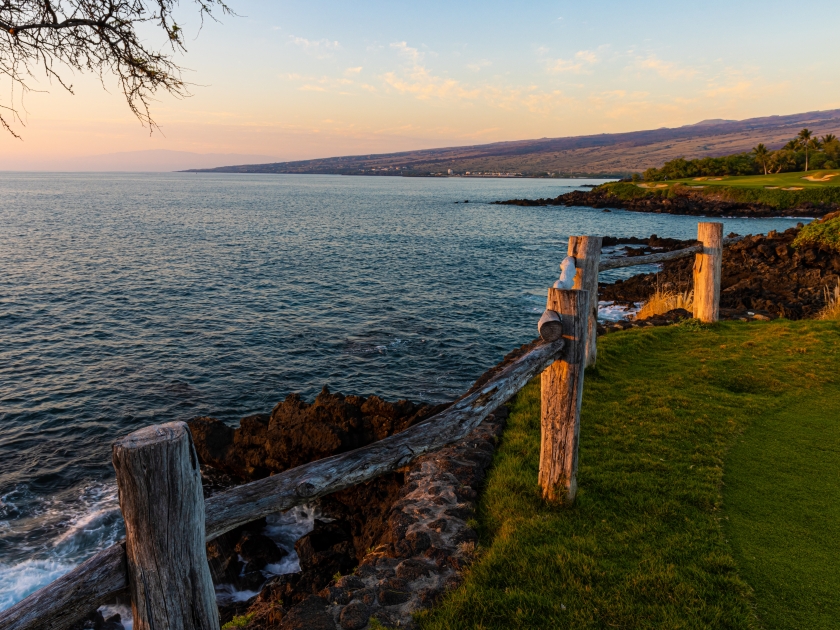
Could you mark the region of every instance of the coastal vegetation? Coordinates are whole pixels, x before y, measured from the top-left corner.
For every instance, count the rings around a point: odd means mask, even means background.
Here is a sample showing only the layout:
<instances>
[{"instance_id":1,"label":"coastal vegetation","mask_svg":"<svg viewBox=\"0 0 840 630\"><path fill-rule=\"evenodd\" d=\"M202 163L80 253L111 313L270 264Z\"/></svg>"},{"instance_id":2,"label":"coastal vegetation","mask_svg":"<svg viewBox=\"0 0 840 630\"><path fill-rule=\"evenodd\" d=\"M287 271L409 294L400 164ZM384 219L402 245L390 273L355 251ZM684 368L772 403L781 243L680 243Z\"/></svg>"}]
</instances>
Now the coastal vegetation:
<instances>
[{"instance_id":1,"label":"coastal vegetation","mask_svg":"<svg viewBox=\"0 0 840 630\"><path fill-rule=\"evenodd\" d=\"M592 190L597 195L604 195L618 202L648 199L654 201L684 197L692 197L700 202L705 201L760 205L772 209L782 211L807 205L816 206L834 206L840 204L840 170L829 171L797 172L768 175L753 175L705 177L637 184L629 182L606 183Z\"/></svg>"},{"instance_id":2,"label":"coastal vegetation","mask_svg":"<svg viewBox=\"0 0 840 630\"><path fill-rule=\"evenodd\" d=\"M778 150L772 152L761 142L750 151L721 157L707 157L690 160L679 158L668 161L660 168L648 168L641 177L648 182L675 180L700 177L743 176L773 173L782 173L811 170L811 168L828 170L840 168L840 142L834 134L828 133L818 139L809 129L803 128L795 138L791 140Z\"/></svg>"},{"instance_id":3,"label":"coastal vegetation","mask_svg":"<svg viewBox=\"0 0 840 630\"><path fill-rule=\"evenodd\" d=\"M840 582L831 550L840 535L840 504L834 458L840 446L840 425L823 410L840 406L840 382L836 379L840 328L837 322L787 321L701 325L692 320L677 326L641 329L608 335L599 341L599 365L587 370L582 412L578 502L568 510L544 504L536 490L540 435L540 388L536 379L518 394L481 498L475 523L480 537L477 559L461 588L448 594L436 610L421 614L420 623L424 629L572 627L832 629L840 611L836 595Z\"/></svg>"},{"instance_id":4,"label":"coastal vegetation","mask_svg":"<svg viewBox=\"0 0 840 630\"><path fill-rule=\"evenodd\" d=\"M807 247L821 247L833 252L840 252L840 215L833 217L826 217L827 220L812 223L805 226L799 231L793 242L793 246L798 248Z\"/></svg>"}]
</instances>

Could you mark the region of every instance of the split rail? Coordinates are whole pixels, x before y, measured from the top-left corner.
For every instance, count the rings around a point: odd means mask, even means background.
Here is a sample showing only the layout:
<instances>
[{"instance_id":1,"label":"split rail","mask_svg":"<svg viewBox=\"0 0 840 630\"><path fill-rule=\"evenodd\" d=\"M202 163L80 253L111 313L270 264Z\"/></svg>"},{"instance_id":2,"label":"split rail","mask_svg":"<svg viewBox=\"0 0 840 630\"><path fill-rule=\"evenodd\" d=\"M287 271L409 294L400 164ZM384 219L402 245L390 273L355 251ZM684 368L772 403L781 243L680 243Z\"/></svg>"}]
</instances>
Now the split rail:
<instances>
[{"instance_id":1,"label":"split rail","mask_svg":"<svg viewBox=\"0 0 840 630\"><path fill-rule=\"evenodd\" d=\"M694 255L694 316L706 322L717 321L723 241L721 223L699 223L698 230L700 245L673 252L601 261L601 237L571 237L561 279L548 291L547 310L539 324L541 339L526 352L503 367L483 385L473 388L444 411L402 432L356 450L323 459L214 495L204 501L198 460L189 429L183 421L145 427L114 443L113 459L127 538L99 553L71 571L0 614L0 630L64 630L96 608L129 593L136 630L219 630L219 617L205 549L206 542L248 522L300 505L404 467L418 457L465 437L536 375L541 374L541 445L538 483L546 500L570 505L576 495L581 402L585 367L596 362L597 291L599 271L664 261Z\"/></svg>"}]
</instances>

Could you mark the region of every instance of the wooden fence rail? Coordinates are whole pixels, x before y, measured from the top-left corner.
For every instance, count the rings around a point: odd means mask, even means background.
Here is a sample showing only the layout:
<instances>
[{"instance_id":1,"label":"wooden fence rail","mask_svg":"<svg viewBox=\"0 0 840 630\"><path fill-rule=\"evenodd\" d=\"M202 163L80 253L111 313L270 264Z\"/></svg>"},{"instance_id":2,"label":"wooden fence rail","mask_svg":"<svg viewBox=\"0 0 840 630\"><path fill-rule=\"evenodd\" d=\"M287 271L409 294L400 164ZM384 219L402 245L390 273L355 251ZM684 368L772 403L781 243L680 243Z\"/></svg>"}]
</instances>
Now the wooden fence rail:
<instances>
[{"instance_id":1,"label":"wooden fence rail","mask_svg":"<svg viewBox=\"0 0 840 630\"><path fill-rule=\"evenodd\" d=\"M126 524L127 540L115 544L7 610L0 612L0 630L63 630L102 605L130 591L135 630L218 630L218 616L204 550L205 542L246 523L303 504L401 468L422 455L463 438L535 376L542 373L540 484L544 498L567 504L575 500L580 409L584 370L596 360L597 291L599 271L672 260L695 254L695 316L707 321L717 320L722 247L739 239L722 239L722 223L698 224L700 245L678 251L600 261L601 237L570 237L567 263L575 262L574 288L549 288L547 310L540 322L541 340L523 354L503 366L483 385L475 387L445 410L422 423L360 449L316 461L203 499L197 459L188 427L180 422L144 428L116 442L113 452L121 505Z\"/></svg>"},{"instance_id":2,"label":"wooden fence rail","mask_svg":"<svg viewBox=\"0 0 840 630\"><path fill-rule=\"evenodd\" d=\"M603 271L646 264L654 264L683 258L703 252L703 245L697 245L682 249L642 256L622 257L612 258L601 261L598 268L599 271ZM740 236L723 239L723 246L732 244L741 240L745 237Z\"/></svg>"},{"instance_id":3,"label":"wooden fence rail","mask_svg":"<svg viewBox=\"0 0 840 630\"><path fill-rule=\"evenodd\" d=\"M508 400L531 379L561 356L566 341L562 338L550 343L539 342L529 351L506 366L485 384L464 396L439 414L402 432L359 449L313 462L261 480L242 485L210 497L205 504L206 517L205 526L206 539L210 540L240 525L270 514L310 502L317 498L369 480L404 466L420 456L463 438L495 409ZM124 592L128 586L125 543L121 542L99 553L72 571L0 614L0 630L63 630L86 614Z\"/></svg>"}]
</instances>

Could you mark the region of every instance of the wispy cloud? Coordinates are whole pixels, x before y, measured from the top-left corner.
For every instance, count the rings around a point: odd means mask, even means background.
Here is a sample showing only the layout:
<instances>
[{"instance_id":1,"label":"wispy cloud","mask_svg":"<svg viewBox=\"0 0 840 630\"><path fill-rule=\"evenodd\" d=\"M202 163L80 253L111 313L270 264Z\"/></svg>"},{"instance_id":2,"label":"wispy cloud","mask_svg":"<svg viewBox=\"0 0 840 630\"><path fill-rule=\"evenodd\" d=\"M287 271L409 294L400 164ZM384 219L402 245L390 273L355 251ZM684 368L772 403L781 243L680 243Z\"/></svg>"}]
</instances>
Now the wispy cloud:
<instances>
[{"instance_id":1,"label":"wispy cloud","mask_svg":"<svg viewBox=\"0 0 840 630\"><path fill-rule=\"evenodd\" d=\"M341 44L337 41L332 41L327 39L311 40L303 37L293 36L289 36L289 41L293 44L301 48L307 53L317 58L327 58L332 57L334 52L341 49Z\"/></svg>"},{"instance_id":2,"label":"wispy cloud","mask_svg":"<svg viewBox=\"0 0 840 630\"><path fill-rule=\"evenodd\" d=\"M599 57L594 51L586 50L580 50L570 59L559 58L549 62L548 67L549 71L555 73L564 73L581 74L591 72L591 67L599 62Z\"/></svg>"},{"instance_id":3,"label":"wispy cloud","mask_svg":"<svg viewBox=\"0 0 840 630\"><path fill-rule=\"evenodd\" d=\"M401 42L395 42L390 44L390 47L395 50L401 55L409 59L416 64L421 62L423 58L423 53L416 48L408 46L406 40Z\"/></svg>"},{"instance_id":4,"label":"wispy cloud","mask_svg":"<svg viewBox=\"0 0 840 630\"><path fill-rule=\"evenodd\" d=\"M636 66L643 70L649 70L654 72L663 78L671 81L691 78L699 74L696 69L686 66L682 66L674 62L668 62L661 59L655 55L649 55L647 58L636 58Z\"/></svg>"},{"instance_id":5,"label":"wispy cloud","mask_svg":"<svg viewBox=\"0 0 840 630\"><path fill-rule=\"evenodd\" d=\"M478 90L465 88L460 82L454 79L436 76L422 64L424 54L417 49L409 46L405 41L392 43L391 48L397 51L399 55L408 60L409 64L399 72L388 72L382 75L383 82L389 87L402 94L410 94L421 100L438 99L453 99L460 100L476 98L479 94Z\"/></svg>"},{"instance_id":6,"label":"wispy cloud","mask_svg":"<svg viewBox=\"0 0 840 630\"><path fill-rule=\"evenodd\" d=\"M350 76L356 75L360 74L363 69L362 65L357 67L353 67L347 68L344 72L345 75Z\"/></svg>"},{"instance_id":7,"label":"wispy cloud","mask_svg":"<svg viewBox=\"0 0 840 630\"><path fill-rule=\"evenodd\" d=\"M487 67L491 66L493 64L489 60L483 59L473 63L467 64L467 68L474 72L478 72Z\"/></svg>"}]
</instances>

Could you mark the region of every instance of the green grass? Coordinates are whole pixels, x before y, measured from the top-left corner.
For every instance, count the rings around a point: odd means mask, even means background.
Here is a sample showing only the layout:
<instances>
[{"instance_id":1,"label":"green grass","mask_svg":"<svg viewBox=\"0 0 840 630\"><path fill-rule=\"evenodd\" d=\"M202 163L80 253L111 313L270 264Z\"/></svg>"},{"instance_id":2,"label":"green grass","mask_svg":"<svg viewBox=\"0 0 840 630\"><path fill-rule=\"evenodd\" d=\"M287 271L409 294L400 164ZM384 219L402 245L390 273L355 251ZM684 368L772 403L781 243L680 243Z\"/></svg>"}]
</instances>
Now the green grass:
<instances>
[{"instance_id":1,"label":"green grass","mask_svg":"<svg viewBox=\"0 0 840 630\"><path fill-rule=\"evenodd\" d=\"M671 184L679 182L691 186L752 188L759 189L776 186L783 188L795 187L812 188L837 187L840 183L840 175L835 176L825 182L814 182L804 178L811 177L820 178L828 175L840 173L837 169L816 171L747 176L724 176L720 178L701 178L701 181L696 178L691 178L666 182Z\"/></svg>"},{"instance_id":2,"label":"green grass","mask_svg":"<svg viewBox=\"0 0 840 630\"><path fill-rule=\"evenodd\" d=\"M689 194L697 194L710 197L715 200L762 204L778 210L787 210L805 203L821 206L830 205L840 205L840 175L826 182L813 182L803 179L806 175L819 177L831 173L840 173L840 171L811 171L807 173L787 173L763 176L726 176L719 178L706 178L703 182L692 179L676 180L636 184L625 182L603 184L599 189L606 190L617 199L626 200L655 196L666 197Z\"/></svg>"},{"instance_id":3,"label":"green grass","mask_svg":"<svg viewBox=\"0 0 840 630\"><path fill-rule=\"evenodd\" d=\"M599 365L587 371L582 418L578 501L570 510L547 505L539 498L536 481L539 456L539 382L532 382L515 398L509 422L482 495L477 516L480 539L479 557L460 588L448 594L437 608L419 616L424 629L486 628L767 628L834 628L840 618L838 556L838 452L840 448L840 384L837 379L840 324L833 322L774 322L764 323L724 323L706 328L688 326L634 330L607 335L599 341Z\"/></svg>"},{"instance_id":4,"label":"green grass","mask_svg":"<svg viewBox=\"0 0 840 630\"><path fill-rule=\"evenodd\" d=\"M222 630L234 630L238 628L247 628L253 619L255 615L253 614L245 614L247 615L235 616L233 619L222 626Z\"/></svg>"}]
</instances>

